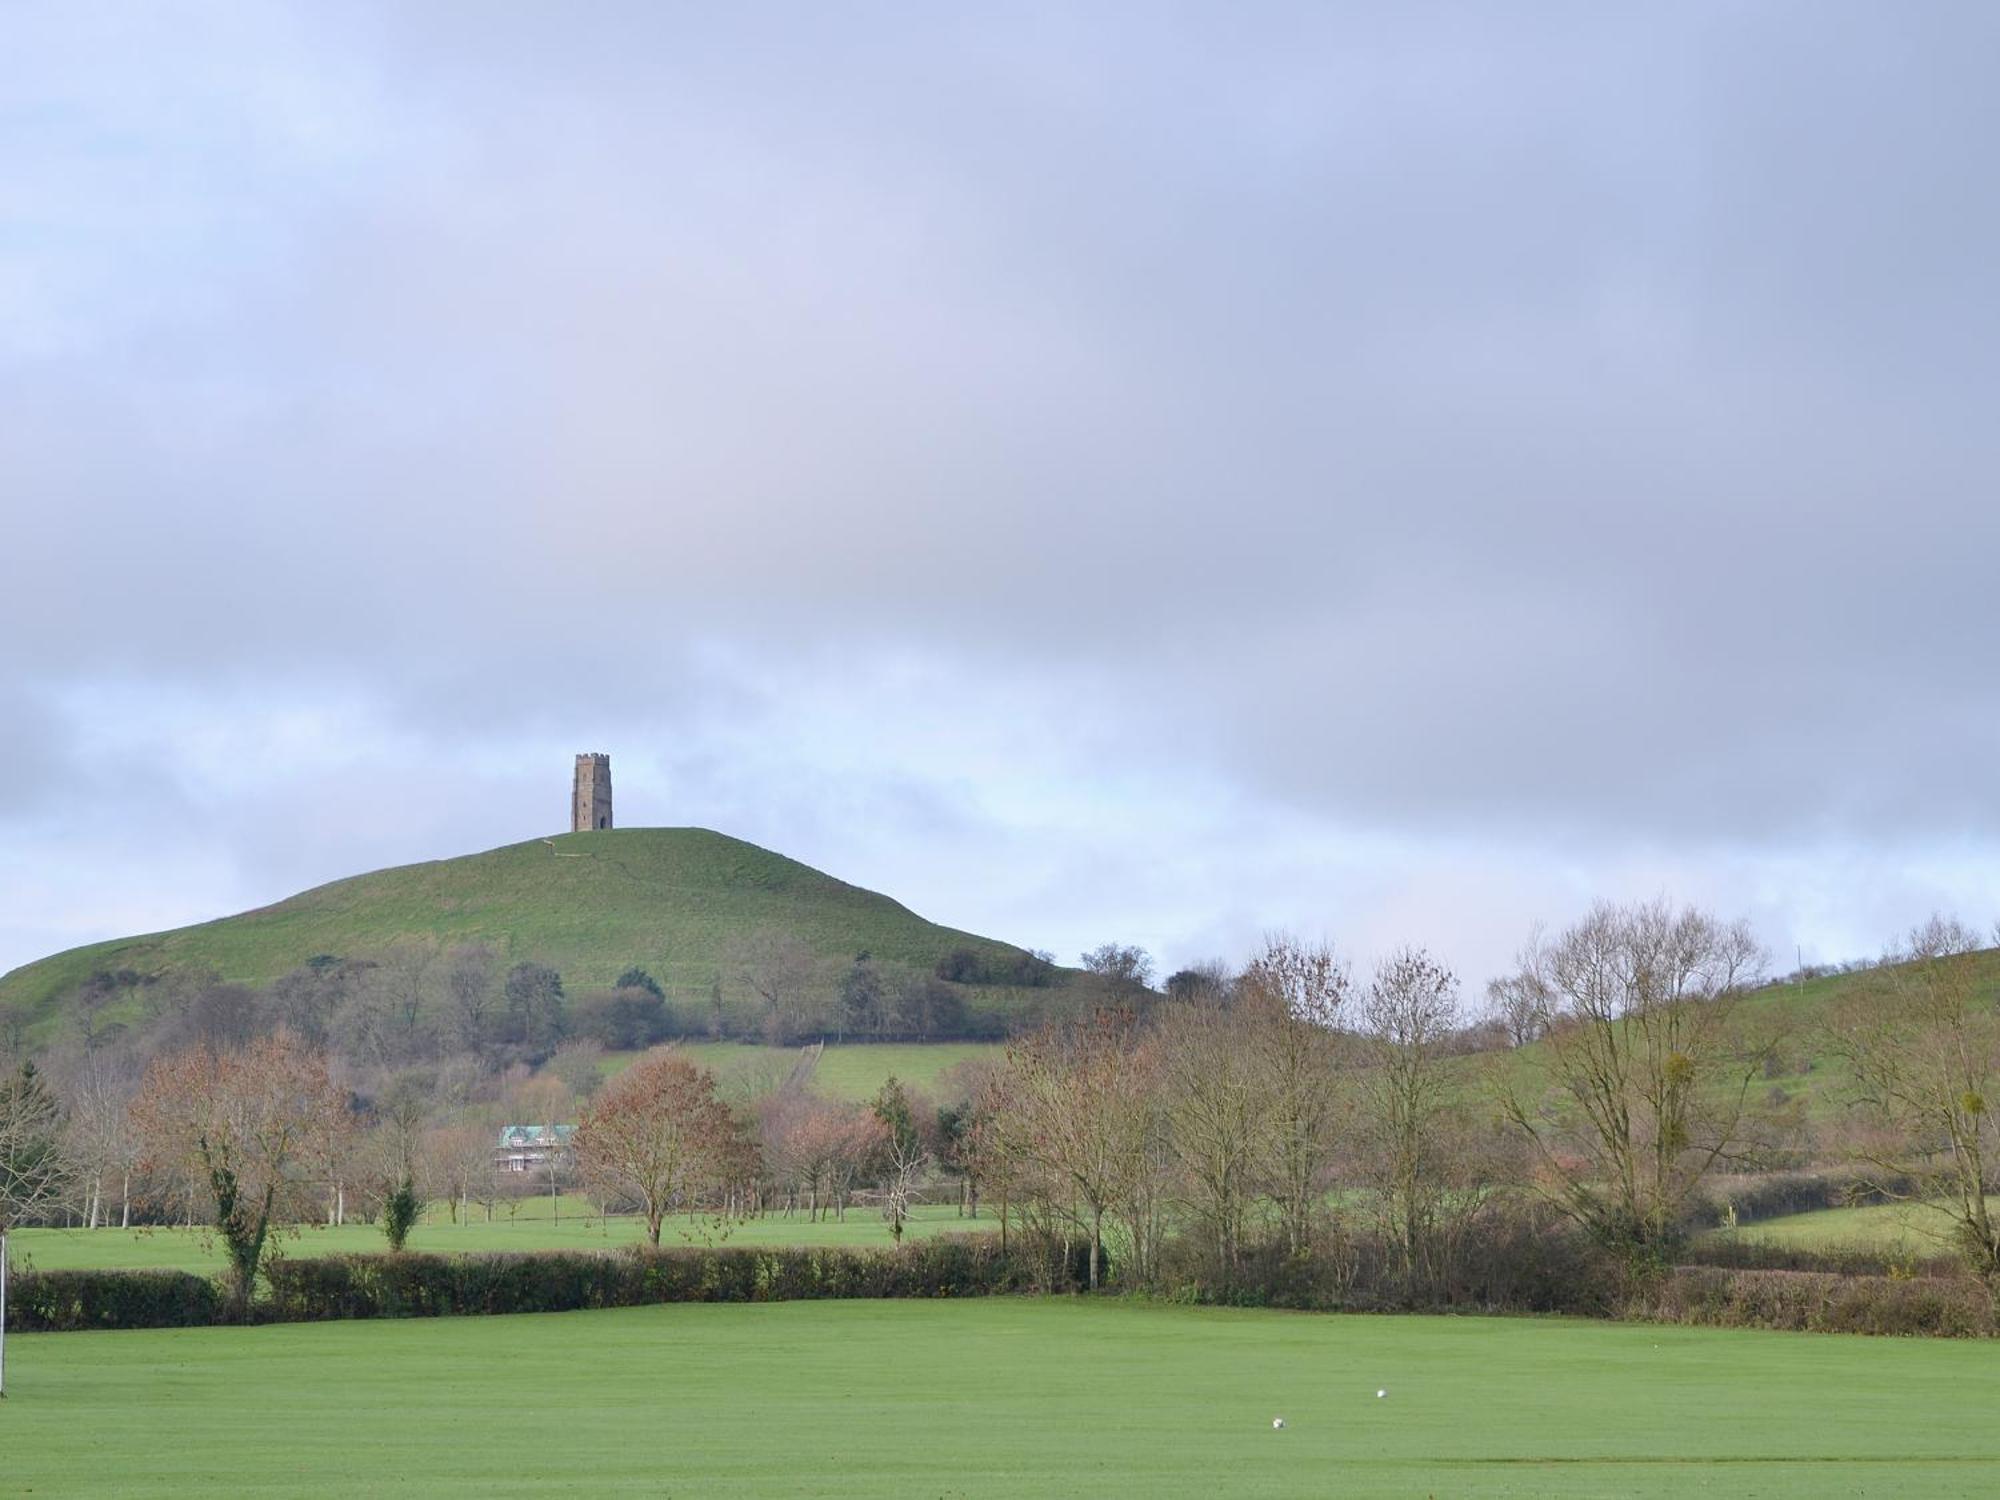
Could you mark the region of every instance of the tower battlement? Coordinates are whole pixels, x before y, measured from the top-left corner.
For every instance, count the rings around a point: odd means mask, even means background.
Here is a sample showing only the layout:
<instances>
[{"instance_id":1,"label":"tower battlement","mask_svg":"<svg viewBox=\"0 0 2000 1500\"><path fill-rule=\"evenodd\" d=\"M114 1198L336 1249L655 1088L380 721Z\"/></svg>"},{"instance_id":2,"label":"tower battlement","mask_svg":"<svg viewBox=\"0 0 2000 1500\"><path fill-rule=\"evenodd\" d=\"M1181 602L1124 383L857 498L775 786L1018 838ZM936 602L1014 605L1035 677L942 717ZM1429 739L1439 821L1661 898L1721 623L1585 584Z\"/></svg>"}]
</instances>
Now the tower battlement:
<instances>
[{"instance_id":1,"label":"tower battlement","mask_svg":"<svg viewBox=\"0 0 2000 1500\"><path fill-rule=\"evenodd\" d=\"M612 790L609 755L604 753L580 753L576 755L572 797L572 831L608 830L613 827L612 810Z\"/></svg>"}]
</instances>

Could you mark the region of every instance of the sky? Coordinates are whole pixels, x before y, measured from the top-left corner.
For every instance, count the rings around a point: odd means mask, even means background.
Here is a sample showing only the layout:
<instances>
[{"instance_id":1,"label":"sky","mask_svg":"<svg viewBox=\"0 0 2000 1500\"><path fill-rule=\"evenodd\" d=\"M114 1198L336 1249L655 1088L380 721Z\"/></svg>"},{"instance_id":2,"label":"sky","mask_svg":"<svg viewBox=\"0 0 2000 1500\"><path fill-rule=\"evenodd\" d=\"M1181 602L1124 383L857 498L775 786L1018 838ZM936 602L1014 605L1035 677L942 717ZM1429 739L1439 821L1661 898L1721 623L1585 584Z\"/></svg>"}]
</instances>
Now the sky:
<instances>
[{"instance_id":1,"label":"sky","mask_svg":"<svg viewBox=\"0 0 2000 1500\"><path fill-rule=\"evenodd\" d=\"M2000 493L2000 197L1992 170L2000 9L1983 3L1222 5L112 4L0 2L0 970L77 943L217 916L353 873L561 831L576 751L611 754L619 823L718 827L898 898L929 918L1072 957L1105 940L1143 944L1162 966L1243 958L1272 930L1330 939L1362 968L1403 942L1430 945L1479 993L1540 922L1558 928L1599 900L1673 899L1752 921L1778 970L1872 954L1934 909L2000 919Z\"/></svg>"}]
</instances>

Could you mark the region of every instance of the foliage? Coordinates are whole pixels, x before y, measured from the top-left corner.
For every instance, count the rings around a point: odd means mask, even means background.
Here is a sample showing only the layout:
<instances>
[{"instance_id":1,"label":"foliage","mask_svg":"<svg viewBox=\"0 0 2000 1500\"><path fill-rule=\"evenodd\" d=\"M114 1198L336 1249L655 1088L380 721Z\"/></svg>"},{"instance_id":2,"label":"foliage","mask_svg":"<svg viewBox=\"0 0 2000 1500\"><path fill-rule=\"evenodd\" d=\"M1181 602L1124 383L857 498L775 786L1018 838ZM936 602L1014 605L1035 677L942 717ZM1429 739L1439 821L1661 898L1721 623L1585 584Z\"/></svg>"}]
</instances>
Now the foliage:
<instances>
[{"instance_id":1,"label":"foliage","mask_svg":"<svg viewBox=\"0 0 2000 1500\"><path fill-rule=\"evenodd\" d=\"M665 1000L665 991L658 981L645 969L634 966L628 968L619 975L613 986L617 989L642 989L660 1000Z\"/></svg>"},{"instance_id":2,"label":"foliage","mask_svg":"<svg viewBox=\"0 0 2000 1500\"><path fill-rule=\"evenodd\" d=\"M344 1256L280 1263L272 1268L270 1315L282 1321L544 1312L688 1302L770 1302L827 1298L966 1297L1024 1290L1037 1285L1043 1269L1018 1255L1002 1253L995 1237L946 1237L875 1250L817 1247L632 1249L611 1253L446 1256L411 1254L396 1257Z\"/></svg>"},{"instance_id":3,"label":"foliage","mask_svg":"<svg viewBox=\"0 0 2000 1500\"><path fill-rule=\"evenodd\" d=\"M664 999L653 987L623 985L614 989L588 992L579 996L570 1010L569 1029L576 1035L594 1040L609 1049L623 1051L640 1050L667 1039L673 1026Z\"/></svg>"},{"instance_id":4,"label":"foliage","mask_svg":"<svg viewBox=\"0 0 2000 1500\"><path fill-rule=\"evenodd\" d=\"M411 1177L405 1175L385 1200L382 1211L382 1229L392 1252L399 1253L404 1250L408 1237L421 1215L423 1207Z\"/></svg>"},{"instance_id":5,"label":"foliage","mask_svg":"<svg viewBox=\"0 0 2000 1500\"><path fill-rule=\"evenodd\" d=\"M1035 988L1047 987L1060 982L1061 972L1047 955L1019 950L1005 951L960 946L954 948L939 961L933 972L938 979L965 985Z\"/></svg>"},{"instance_id":6,"label":"foliage","mask_svg":"<svg viewBox=\"0 0 2000 1500\"><path fill-rule=\"evenodd\" d=\"M561 974L548 964L524 961L509 969L503 986L507 1040L523 1047L530 1055L547 1056L564 1033L566 1023L564 986Z\"/></svg>"},{"instance_id":7,"label":"foliage","mask_svg":"<svg viewBox=\"0 0 2000 1500\"><path fill-rule=\"evenodd\" d=\"M21 1332L159 1328L204 1326L227 1321L231 1310L214 1278L167 1270L126 1271L40 1270L18 1270L10 1280L7 1313L8 1329Z\"/></svg>"},{"instance_id":8,"label":"foliage","mask_svg":"<svg viewBox=\"0 0 2000 1500\"><path fill-rule=\"evenodd\" d=\"M1993 1294L1979 1280L1844 1275L1821 1272L1682 1267L1647 1283L1626 1309L1626 1315L1689 1324L1838 1333L1988 1338L2000 1332Z\"/></svg>"}]
</instances>

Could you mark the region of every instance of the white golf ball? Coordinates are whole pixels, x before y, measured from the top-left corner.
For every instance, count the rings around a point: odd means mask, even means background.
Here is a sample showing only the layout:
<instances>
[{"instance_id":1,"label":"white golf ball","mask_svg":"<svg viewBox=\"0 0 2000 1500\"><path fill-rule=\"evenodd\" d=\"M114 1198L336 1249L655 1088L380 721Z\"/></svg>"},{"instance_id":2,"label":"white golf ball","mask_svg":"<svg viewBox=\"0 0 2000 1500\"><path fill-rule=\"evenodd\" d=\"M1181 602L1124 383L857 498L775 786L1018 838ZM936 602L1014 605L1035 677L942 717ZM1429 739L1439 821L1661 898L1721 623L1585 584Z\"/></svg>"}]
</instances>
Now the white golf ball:
<instances>
[{"instance_id":1,"label":"white golf ball","mask_svg":"<svg viewBox=\"0 0 2000 1500\"><path fill-rule=\"evenodd\" d=\"M1274 1430L1282 1430L1285 1426L1285 1420L1280 1416L1273 1419L1272 1425Z\"/></svg>"},{"instance_id":2,"label":"white golf ball","mask_svg":"<svg viewBox=\"0 0 2000 1500\"><path fill-rule=\"evenodd\" d=\"M1386 1389L1378 1389L1376 1394L1378 1399L1386 1398Z\"/></svg>"}]
</instances>

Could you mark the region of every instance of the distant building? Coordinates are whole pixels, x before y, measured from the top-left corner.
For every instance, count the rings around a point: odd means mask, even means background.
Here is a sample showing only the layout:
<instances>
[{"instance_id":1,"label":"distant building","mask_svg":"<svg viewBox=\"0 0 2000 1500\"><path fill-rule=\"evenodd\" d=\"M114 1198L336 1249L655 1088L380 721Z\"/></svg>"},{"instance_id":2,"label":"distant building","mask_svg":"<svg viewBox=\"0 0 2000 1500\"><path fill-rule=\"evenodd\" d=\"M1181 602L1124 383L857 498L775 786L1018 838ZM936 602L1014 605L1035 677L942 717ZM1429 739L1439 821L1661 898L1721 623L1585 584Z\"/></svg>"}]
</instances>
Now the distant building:
<instances>
[{"instance_id":1,"label":"distant building","mask_svg":"<svg viewBox=\"0 0 2000 1500\"><path fill-rule=\"evenodd\" d=\"M608 753L578 753L575 758L572 800L572 831L607 830L613 828L611 775Z\"/></svg>"},{"instance_id":2,"label":"distant building","mask_svg":"<svg viewBox=\"0 0 2000 1500\"><path fill-rule=\"evenodd\" d=\"M534 1170L563 1155L575 1127L571 1125L530 1125L506 1125L500 1130L495 1153L495 1165L497 1170L524 1173Z\"/></svg>"}]
</instances>

